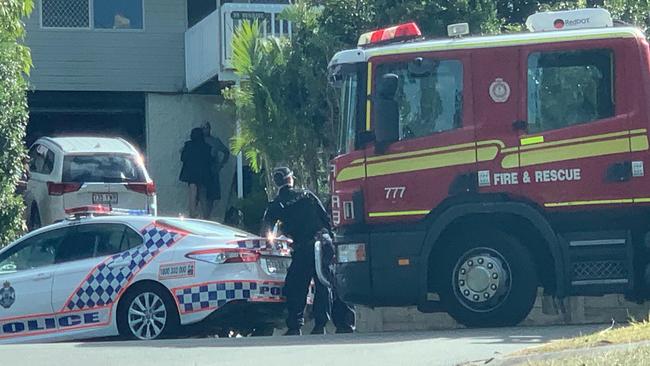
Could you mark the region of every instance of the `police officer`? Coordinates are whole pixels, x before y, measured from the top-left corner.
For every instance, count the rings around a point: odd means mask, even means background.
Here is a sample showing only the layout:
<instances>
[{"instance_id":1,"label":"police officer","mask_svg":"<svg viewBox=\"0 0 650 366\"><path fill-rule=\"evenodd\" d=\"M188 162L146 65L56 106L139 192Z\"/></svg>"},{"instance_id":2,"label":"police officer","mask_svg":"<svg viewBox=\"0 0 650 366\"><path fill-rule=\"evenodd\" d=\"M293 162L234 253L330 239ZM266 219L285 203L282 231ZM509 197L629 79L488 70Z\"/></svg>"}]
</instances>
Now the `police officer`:
<instances>
[{"instance_id":1,"label":"police officer","mask_svg":"<svg viewBox=\"0 0 650 366\"><path fill-rule=\"evenodd\" d=\"M269 205L264 215L263 222L263 229L269 230L279 221L282 233L293 239L293 245L292 262L288 270L285 282L284 294L287 299L288 318L286 323L288 328L286 335L301 335L301 328L304 324L304 311L306 304L306 300L311 280L315 279L316 292L314 302L314 310L315 326L311 334L323 334L325 326L329 318L332 296L329 289L322 284L316 277L314 250L314 237L320 230L331 230L329 216L318 198L310 190L293 189L294 181L293 171L286 167L280 167L273 170L273 181L279 188L278 195ZM338 312L334 318L334 322L337 327L337 332L351 332L355 316L349 307L336 299L335 308ZM341 317L336 316L340 313Z\"/></svg>"}]
</instances>

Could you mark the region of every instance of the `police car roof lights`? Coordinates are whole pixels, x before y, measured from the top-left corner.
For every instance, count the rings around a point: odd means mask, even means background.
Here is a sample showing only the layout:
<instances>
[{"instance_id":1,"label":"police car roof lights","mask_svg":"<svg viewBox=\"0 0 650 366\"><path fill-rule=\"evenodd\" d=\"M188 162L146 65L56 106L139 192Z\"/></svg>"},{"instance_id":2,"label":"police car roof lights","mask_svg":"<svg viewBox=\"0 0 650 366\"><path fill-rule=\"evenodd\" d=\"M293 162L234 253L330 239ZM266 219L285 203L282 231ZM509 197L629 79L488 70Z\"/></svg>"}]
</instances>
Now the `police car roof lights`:
<instances>
[{"instance_id":1,"label":"police car roof lights","mask_svg":"<svg viewBox=\"0 0 650 366\"><path fill-rule=\"evenodd\" d=\"M398 25L369 32L362 34L359 39L357 45L360 46L369 46L388 42L408 40L423 36L419 28L415 22L407 23Z\"/></svg>"},{"instance_id":2,"label":"police car roof lights","mask_svg":"<svg viewBox=\"0 0 650 366\"><path fill-rule=\"evenodd\" d=\"M127 209L113 208L100 204L96 204L65 209L65 213L72 219L77 219L83 217L97 216L114 215L139 216L146 215L149 213L145 210Z\"/></svg>"},{"instance_id":3,"label":"police car roof lights","mask_svg":"<svg viewBox=\"0 0 650 366\"><path fill-rule=\"evenodd\" d=\"M606 9L598 8L581 9L551 12L542 12L536 13L528 17L526 23L527 28L532 32L553 31L592 28L600 28L613 27L613 20L610 13Z\"/></svg>"}]
</instances>

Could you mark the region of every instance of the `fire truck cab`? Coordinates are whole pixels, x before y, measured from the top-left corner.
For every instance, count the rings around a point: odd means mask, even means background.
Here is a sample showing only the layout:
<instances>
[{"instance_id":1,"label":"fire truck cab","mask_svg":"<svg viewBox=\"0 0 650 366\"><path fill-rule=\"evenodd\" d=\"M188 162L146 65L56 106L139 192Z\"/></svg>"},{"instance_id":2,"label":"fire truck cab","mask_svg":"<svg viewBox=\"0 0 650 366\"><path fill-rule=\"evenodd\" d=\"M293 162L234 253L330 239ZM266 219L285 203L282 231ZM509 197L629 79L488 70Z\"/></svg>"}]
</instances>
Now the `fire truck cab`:
<instances>
[{"instance_id":1,"label":"fire truck cab","mask_svg":"<svg viewBox=\"0 0 650 366\"><path fill-rule=\"evenodd\" d=\"M650 159L648 140L650 87L650 49L645 36L638 28L616 25L605 9L587 9L572 11L538 13L527 19L528 33L424 40L414 22L362 35L358 48L337 53L329 64L330 83L339 91L339 155L332 160L332 211L336 229L338 291L345 301L376 307L417 305L421 311L445 311L467 326L500 326L517 324L529 314L540 288L551 298L561 299L574 295L600 295L619 292L636 301L650 299L650 177L643 168ZM463 25L450 26L451 34L465 34Z\"/></svg>"}]
</instances>

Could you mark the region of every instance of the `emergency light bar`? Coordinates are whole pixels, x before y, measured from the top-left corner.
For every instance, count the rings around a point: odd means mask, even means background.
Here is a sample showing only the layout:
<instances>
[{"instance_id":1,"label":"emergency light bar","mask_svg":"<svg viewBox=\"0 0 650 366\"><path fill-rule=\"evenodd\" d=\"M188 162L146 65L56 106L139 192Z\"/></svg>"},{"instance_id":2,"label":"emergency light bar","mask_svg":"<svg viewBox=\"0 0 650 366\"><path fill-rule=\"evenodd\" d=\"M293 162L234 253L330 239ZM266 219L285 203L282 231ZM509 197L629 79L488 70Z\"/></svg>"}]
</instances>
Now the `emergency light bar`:
<instances>
[{"instance_id":1,"label":"emergency light bar","mask_svg":"<svg viewBox=\"0 0 650 366\"><path fill-rule=\"evenodd\" d=\"M391 27L368 32L361 35L358 41L358 46L367 46L375 44L413 39L422 36L420 29L415 22L411 22Z\"/></svg>"},{"instance_id":2,"label":"emergency light bar","mask_svg":"<svg viewBox=\"0 0 650 366\"><path fill-rule=\"evenodd\" d=\"M93 205L83 206L65 209L65 214L69 216L73 219L77 219L81 217L97 216L106 215L118 215L139 216L148 215L147 210L127 209L113 208L103 205Z\"/></svg>"},{"instance_id":3,"label":"emergency light bar","mask_svg":"<svg viewBox=\"0 0 650 366\"><path fill-rule=\"evenodd\" d=\"M591 28L596 28L613 27L613 20L610 13L606 9L598 8L588 8L584 9L563 11L551 12L542 12L534 14L528 17L526 23L527 28L532 32L565 30Z\"/></svg>"}]
</instances>

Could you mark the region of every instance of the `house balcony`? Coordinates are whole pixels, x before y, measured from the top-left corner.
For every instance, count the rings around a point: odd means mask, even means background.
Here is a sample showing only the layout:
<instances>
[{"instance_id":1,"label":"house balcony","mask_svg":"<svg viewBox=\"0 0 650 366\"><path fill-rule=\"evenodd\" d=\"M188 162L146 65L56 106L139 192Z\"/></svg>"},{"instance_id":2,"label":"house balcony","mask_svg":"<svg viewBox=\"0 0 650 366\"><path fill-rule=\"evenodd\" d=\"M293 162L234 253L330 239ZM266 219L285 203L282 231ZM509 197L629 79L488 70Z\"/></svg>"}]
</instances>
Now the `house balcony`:
<instances>
[{"instance_id":1,"label":"house balcony","mask_svg":"<svg viewBox=\"0 0 650 366\"><path fill-rule=\"evenodd\" d=\"M238 79L232 66L232 45L233 33L242 22L248 20L259 20L264 36L291 36L291 23L277 17L288 4L264 4L226 3L189 29L185 33L185 63L186 85L188 91L192 91L209 81L228 82L234 82Z\"/></svg>"}]
</instances>

